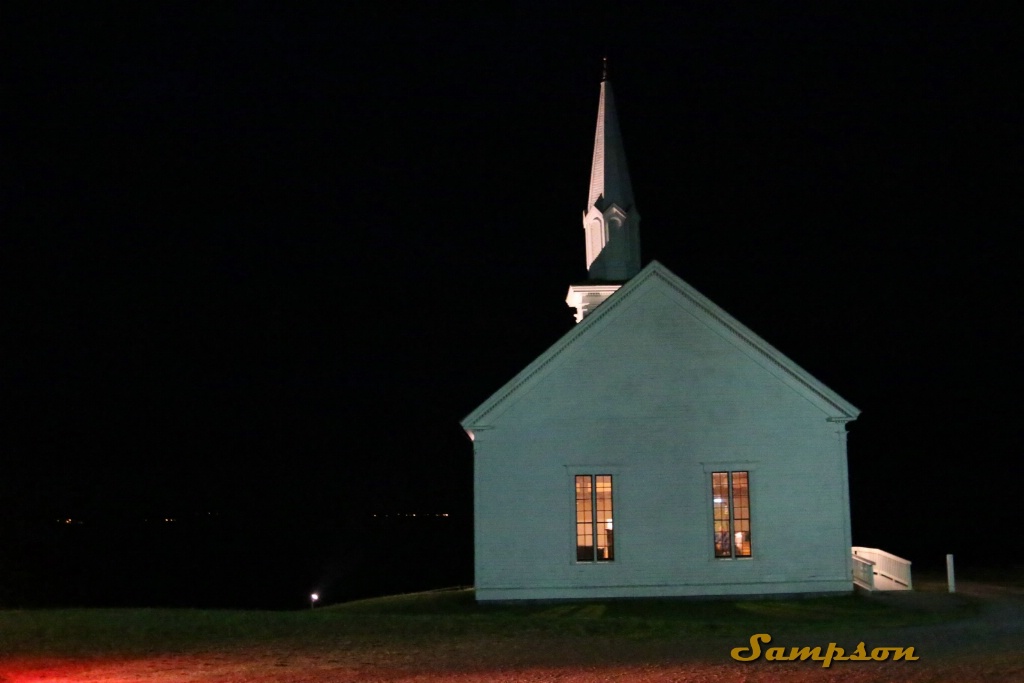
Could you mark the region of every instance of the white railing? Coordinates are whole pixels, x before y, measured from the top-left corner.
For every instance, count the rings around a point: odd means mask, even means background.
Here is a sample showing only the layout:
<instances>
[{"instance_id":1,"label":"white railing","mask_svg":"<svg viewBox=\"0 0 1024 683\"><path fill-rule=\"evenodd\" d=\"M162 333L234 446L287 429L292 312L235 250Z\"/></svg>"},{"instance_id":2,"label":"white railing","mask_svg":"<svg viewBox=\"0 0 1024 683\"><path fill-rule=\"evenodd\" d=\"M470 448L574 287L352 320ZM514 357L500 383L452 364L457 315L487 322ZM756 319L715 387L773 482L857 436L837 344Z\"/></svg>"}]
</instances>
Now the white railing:
<instances>
[{"instance_id":1,"label":"white railing","mask_svg":"<svg viewBox=\"0 0 1024 683\"><path fill-rule=\"evenodd\" d=\"M853 582L870 591L875 590L874 585L874 562L855 555L853 557Z\"/></svg>"},{"instance_id":2,"label":"white railing","mask_svg":"<svg viewBox=\"0 0 1024 683\"><path fill-rule=\"evenodd\" d=\"M873 578L874 590L912 590L911 567L911 562L887 552L876 548L852 547L852 552L855 562L859 558L873 563L872 571L875 577L883 577L883 581Z\"/></svg>"}]
</instances>

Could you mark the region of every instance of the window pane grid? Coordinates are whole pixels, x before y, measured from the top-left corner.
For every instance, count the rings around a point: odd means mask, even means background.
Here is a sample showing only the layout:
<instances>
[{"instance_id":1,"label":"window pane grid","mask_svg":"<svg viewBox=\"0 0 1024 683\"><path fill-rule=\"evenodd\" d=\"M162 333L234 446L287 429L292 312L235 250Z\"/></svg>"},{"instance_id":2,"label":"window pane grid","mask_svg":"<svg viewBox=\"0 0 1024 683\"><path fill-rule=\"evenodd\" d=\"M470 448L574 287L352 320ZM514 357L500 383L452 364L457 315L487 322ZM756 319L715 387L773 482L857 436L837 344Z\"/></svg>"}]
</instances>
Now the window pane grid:
<instances>
[{"instance_id":1,"label":"window pane grid","mask_svg":"<svg viewBox=\"0 0 1024 683\"><path fill-rule=\"evenodd\" d=\"M745 471L735 472L713 472L712 478L714 553L716 558L752 557L749 488L749 473Z\"/></svg>"},{"instance_id":2,"label":"window pane grid","mask_svg":"<svg viewBox=\"0 0 1024 683\"><path fill-rule=\"evenodd\" d=\"M750 518L748 472L732 472L732 491L734 526L734 551L736 557L751 557L750 529Z\"/></svg>"},{"instance_id":3,"label":"window pane grid","mask_svg":"<svg viewBox=\"0 0 1024 683\"><path fill-rule=\"evenodd\" d=\"M576 536L577 561L594 561L594 548L592 510L592 480L590 476L575 476L577 525Z\"/></svg>"},{"instance_id":4,"label":"window pane grid","mask_svg":"<svg viewBox=\"0 0 1024 683\"><path fill-rule=\"evenodd\" d=\"M614 557L613 538L614 540L613 524L612 491L612 477L608 475L598 475L596 479L596 520L599 552L598 561L611 561Z\"/></svg>"},{"instance_id":5,"label":"window pane grid","mask_svg":"<svg viewBox=\"0 0 1024 683\"><path fill-rule=\"evenodd\" d=\"M729 506L729 481L727 473L721 472L712 473L713 514L714 526L714 545L715 557L732 557L731 532Z\"/></svg>"},{"instance_id":6,"label":"window pane grid","mask_svg":"<svg viewBox=\"0 0 1024 683\"><path fill-rule=\"evenodd\" d=\"M593 562L612 561L614 557L612 475L576 475L575 480L576 502L576 555L577 561Z\"/></svg>"}]
</instances>

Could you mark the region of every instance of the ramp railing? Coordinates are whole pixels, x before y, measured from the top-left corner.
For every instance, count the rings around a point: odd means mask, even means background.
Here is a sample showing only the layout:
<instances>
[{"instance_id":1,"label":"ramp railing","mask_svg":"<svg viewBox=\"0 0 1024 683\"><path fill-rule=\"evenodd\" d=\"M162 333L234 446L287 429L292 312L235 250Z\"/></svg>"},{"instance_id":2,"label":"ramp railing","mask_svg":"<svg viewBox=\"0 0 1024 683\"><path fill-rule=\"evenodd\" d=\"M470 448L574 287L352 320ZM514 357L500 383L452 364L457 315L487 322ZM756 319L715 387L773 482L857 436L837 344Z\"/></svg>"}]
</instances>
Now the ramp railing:
<instances>
[{"instance_id":1,"label":"ramp railing","mask_svg":"<svg viewBox=\"0 0 1024 683\"><path fill-rule=\"evenodd\" d=\"M862 574L867 571L863 566L866 562L870 562L872 573L871 590L912 590L911 562L907 560L877 548L857 547L852 547L852 553L854 560L854 579L858 578L858 563Z\"/></svg>"}]
</instances>

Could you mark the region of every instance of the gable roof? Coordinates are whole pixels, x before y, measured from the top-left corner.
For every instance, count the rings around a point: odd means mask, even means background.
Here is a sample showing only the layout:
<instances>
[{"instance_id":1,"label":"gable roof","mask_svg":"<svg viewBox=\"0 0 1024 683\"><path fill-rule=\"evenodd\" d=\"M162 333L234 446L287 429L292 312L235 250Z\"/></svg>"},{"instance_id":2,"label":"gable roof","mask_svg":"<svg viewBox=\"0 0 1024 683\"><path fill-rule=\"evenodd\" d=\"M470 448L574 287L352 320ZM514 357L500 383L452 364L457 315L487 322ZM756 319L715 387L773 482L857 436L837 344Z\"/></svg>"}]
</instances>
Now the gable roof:
<instances>
[{"instance_id":1,"label":"gable roof","mask_svg":"<svg viewBox=\"0 0 1024 683\"><path fill-rule=\"evenodd\" d=\"M581 338L600 328L621 314L622 304L660 282L676 295L680 304L699 320L729 340L756 363L778 378L837 421L847 421L857 419L859 410L677 276L657 261L653 261L632 279L467 416L460 422L464 429L478 429L486 426L505 403L531 386L540 376L559 364L565 350Z\"/></svg>"}]
</instances>

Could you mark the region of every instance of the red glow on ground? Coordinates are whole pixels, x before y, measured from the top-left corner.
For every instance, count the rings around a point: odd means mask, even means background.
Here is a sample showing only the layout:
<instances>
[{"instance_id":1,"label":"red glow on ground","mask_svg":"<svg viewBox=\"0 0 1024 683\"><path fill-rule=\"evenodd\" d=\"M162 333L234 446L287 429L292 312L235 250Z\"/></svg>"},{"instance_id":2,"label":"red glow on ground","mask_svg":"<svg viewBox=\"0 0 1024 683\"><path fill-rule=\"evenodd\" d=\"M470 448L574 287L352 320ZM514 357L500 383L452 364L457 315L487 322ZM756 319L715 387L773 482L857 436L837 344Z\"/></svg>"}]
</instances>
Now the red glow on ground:
<instances>
[{"instance_id":1,"label":"red glow on ground","mask_svg":"<svg viewBox=\"0 0 1024 683\"><path fill-rule=\"evenodd\" d=\"M7 683L134 683L142 680L166 683L176 680L215 680L195 678L193 674L204 665L198 658L163 656L149 659L135 658L119 658L45 659L0 660L0 681Z\"/></svg>"},{"instance_id":2,"label":"red glow on ground","mask_svg":"<svg viewBox=\"0 0 1024 683\"><path fill-rule=\"evenodd\" d=\"M44 660L0 661L0 681L7 683L178 683L185 681L192 683L299 683L342 683L373 680L431 683L446 681L466 683L537 681L558 681L562 683L587 683L604 678L626 681L646 681L650 682L706 680L706 675L718 668L735 672L735 666L716 667L699 664L680 666L660 664L621 666L567 667L537 666L507 667L485 670L418 670L407 662L399 669L378 661L368 666L364 663L309 653L291 655L279 652L261 656L254 653L171 655L148 658L104 658L69 660ZM758 683L769 679L750 678Z\"/></svg>"}]
</instances>

